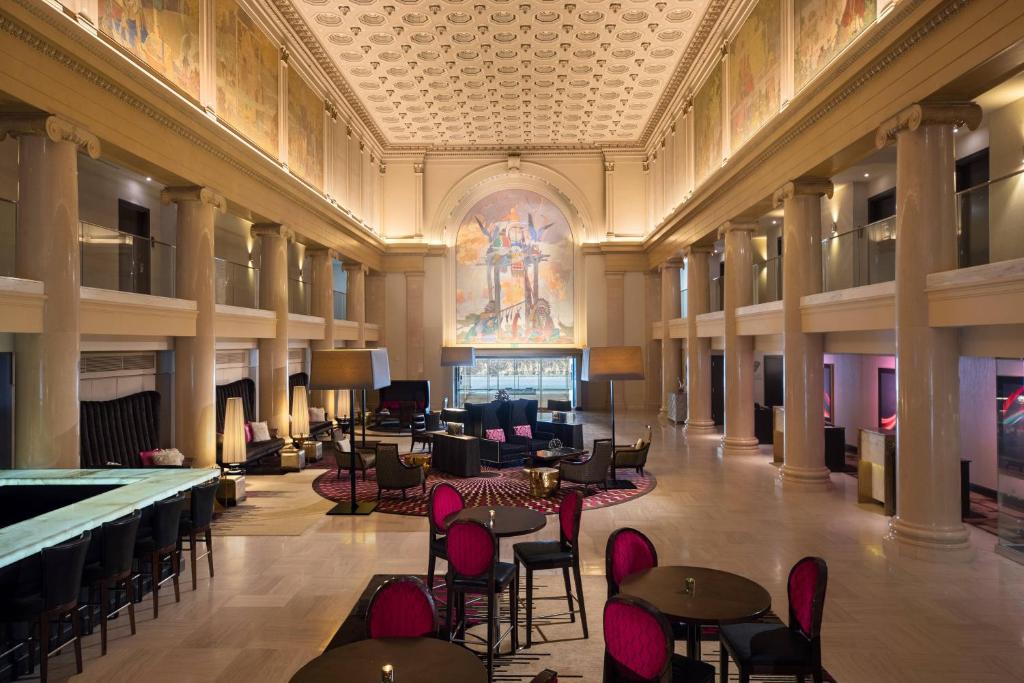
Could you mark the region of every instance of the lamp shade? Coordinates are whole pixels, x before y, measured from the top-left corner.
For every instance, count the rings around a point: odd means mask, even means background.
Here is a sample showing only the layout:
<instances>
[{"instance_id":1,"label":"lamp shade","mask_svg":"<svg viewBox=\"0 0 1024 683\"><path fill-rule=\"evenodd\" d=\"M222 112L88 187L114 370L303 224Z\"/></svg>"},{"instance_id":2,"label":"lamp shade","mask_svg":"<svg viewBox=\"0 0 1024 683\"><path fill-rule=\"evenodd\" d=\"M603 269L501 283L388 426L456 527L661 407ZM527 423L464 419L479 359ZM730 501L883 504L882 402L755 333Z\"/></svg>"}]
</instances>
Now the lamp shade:
<instances>
[{"instance_id":1,"label":"lamp shade","mask_svg":"<svg viewBox=\"0 0 1024 683\"><path fill-rule=\"evenodd\" d=\"M226 402L222 455L221 459L223 464L228 465L246 463L245 420L242 399L238 397L229 397Z\"/></svg>"},{"instance_id":2,"label":"lamp shade","mask_svg":"<svg viewBox=\"0 0 1024 683\"><path fill-rule=\"evenodd\" d=\"M310 389L334 389L373 390L388 386L391 382L387 351L384 347L374 349L350 349L314 350L312 355L310 385Z\"/></svg>"},{"instance_id":3,"label":"lamp shade","mask_svg":"<svg viewBox=\"0 0 1024 683\"><path fill-rule=\"evenodd\" d=\"M291 433L293 437L303 437L309 435L310 430L309 421L309 413L306 387L302 385L297 385L293 387L291 419Z\"/></svg>"},{"instance_id":4,"label":"lamp shade","mask_svg":"<svg viewBox=\"0 0 1024 683\"><path fill-rule=\"evenodd\" d=\"M340 418L345 417L345 418L352 417L350 395L346 389L337 393L335 408L336 417Z\"/></svg>"},{"instance_id":5,"label":"lamp shade","mask_svg":"<svg viewBox=\"0 0 1024 683\"><path fill-rule=\"evenodd\" d=\"M475 348L471 347L441 347L441 367L470 367L474 365L475 361Z\"/></svg>"},{"instance_id":6,"label":"lamp shade","mask_svg":"<svg viewBox=\"0 0 1024 683\"><path fill-rule=\"evenodd\" d=\"M585 381L598 380L627 380L644 379L645 375L641 346L611 346L609 347L591 347L584 349L581 379Z\"/></svg>"}]
</instances>

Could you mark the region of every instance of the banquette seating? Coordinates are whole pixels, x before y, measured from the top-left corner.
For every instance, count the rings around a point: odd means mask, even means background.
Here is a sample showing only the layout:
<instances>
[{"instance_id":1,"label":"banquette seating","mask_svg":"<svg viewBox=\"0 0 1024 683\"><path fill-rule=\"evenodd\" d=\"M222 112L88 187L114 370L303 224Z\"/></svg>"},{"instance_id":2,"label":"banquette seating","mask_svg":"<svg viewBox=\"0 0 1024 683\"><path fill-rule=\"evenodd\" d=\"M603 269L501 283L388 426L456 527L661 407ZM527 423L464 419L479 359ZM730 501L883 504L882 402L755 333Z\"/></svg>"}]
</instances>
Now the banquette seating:
<instances>
[{"instance_id":1,"label":"banquette seating","mask_svg":"<svg viewBox=\"0 0 1024 683\"><path fill-rule=\"evenodd\" d=\"M216 413L217 433L222 434L224 429L225 413L228 398L239 396L242 400L243 410L246 422L254 421L256 388L253 379L244 378L233 382L216 387ZM283 438L272 438L266 441L246 443L246 464L253 464L266 457L277 454L286 445ZM217 461L221 464L221 450L218 445Z\"/></svg>"},{"instance_id":2,"label":"banquette seating","mask_svg":"<svg viewBox=\"0 0 1024 683\"><path fill-rule=\"evenodd\" d=\"M160 394L155 391L146 391L111 400L103 401L81 401L80 409L81 466L85 468L122 467L137 468L144 467L139 453L159 448L159 434Z\"/></svg>"},{"instance_id":3,"label":"banquette seating","mask_svg":"<svg viewBox=\"0 0 1024 683\"><path fill-rule=\"evenodd\" d=\"M390 385L378 390L378 403L375 413L378 424L384 425L389 420L396 422L400 428L409 428L412 424L415 415L422 414L428 410L430 405L430 384L428 380L393 380ZM381 412L387 410L386 414Z\"/></svg>"}]
</instances>

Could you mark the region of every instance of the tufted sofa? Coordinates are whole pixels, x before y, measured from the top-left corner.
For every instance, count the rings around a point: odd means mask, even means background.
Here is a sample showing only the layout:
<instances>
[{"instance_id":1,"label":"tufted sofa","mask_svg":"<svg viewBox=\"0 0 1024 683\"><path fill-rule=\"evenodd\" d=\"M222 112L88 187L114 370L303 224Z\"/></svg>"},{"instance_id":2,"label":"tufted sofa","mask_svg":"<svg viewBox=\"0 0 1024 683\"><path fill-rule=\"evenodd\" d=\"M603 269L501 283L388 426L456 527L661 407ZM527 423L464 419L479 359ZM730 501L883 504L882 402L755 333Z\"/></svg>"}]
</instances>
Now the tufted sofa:
<instances>
[{"instance_id":1,"label":"tufted sofa","mask_svg":"<svg viewBox=\"0 0 1024 683\"><path fill-rule=\"evenodd\" d=\"M160 394L155 391L146 391L107 401L82 401L80 405L80 435L81 449L80 462L82 468L100 468L114 466L137 468L143 467L139 453L159 448L159 428Z\"/></svg>"},{"instance_id":2,"label":"tufted sofa","mask_svg":"<svg viewBox=\"0 0 1024 683\"><path fill-rule=\"evenodd\" d=\"M216 417L218 434L223 434L226 408L228 398L241 397L246 422L254 422L256 388L252 379L246 378L216 387ZM251 442L246 445L246 464L253 464L266 457L278 454L285 444L284 438L271 438L270 440L259 442ZM218 444L217 462L221 464L221 449Z\"/></svg>"}]
</instances>

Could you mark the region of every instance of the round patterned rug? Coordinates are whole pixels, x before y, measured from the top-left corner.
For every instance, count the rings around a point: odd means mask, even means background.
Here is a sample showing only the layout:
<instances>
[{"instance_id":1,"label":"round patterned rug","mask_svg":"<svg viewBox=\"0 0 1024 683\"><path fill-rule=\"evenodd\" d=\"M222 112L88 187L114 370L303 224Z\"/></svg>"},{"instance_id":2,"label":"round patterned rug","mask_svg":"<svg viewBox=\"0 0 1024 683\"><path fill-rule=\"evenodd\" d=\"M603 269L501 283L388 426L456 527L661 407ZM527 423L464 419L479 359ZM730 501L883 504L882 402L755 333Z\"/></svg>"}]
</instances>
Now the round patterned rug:
<instances>
[{"instance_id":1,"label":"round patterned rug","mask_svg":"<svg viewBox=\"0 0 1024 683\"><path fill-rule=\"evenodd\" d=\"M556 514L562 494L557 492L548 498L536 498L531 495L529 480L522 468L514 467L498 470L486 467L481 477L464 478L433 471L428 474L425 495L419 488L408 489L404 501L399 491L385 491L376 511L394 514L426 516L430 488L436 483L442 481L450 483L460 491L469 507L503 505L526 507L548 514ZM643 496L655 488L657 480L649 471L642 477L631 470L619 469L618 477L632 482L636 489L603 490L592 486L584 501L584 510L618 505ZM337 471L332 457L327 456L316 465L328 469L313 481L313 488L321 496L335 502L350 501L350 483L347 470L343 470L341 479L337 479ZM369 470L365 482L358 473L356 496L361 501L375 501L378 493L375 470ZM562 491L573 489L576 484L563 484Z\"/></svg>"}]
</instances>

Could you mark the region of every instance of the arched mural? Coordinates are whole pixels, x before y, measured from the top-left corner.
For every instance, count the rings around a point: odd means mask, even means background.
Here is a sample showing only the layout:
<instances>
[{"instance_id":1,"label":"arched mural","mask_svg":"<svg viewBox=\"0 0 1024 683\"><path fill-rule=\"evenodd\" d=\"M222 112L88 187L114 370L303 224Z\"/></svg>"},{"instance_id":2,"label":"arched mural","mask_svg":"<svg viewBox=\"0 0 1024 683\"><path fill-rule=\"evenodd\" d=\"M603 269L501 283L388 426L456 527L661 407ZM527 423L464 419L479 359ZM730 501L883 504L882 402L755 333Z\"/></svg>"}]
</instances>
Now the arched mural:
<instances>
[{"instance_id":1,"label":"arched mural","mask_svg":"<svg viewBox=\"0 0 1024 683\"><path fill-rule=\"evenodd\" d=\"M536 192L522 189L506 189L489 194L475 204L461 221L456 239L456 335L458 343L478 345L539 344L571 344L574 340L574 305L573 274L574 246L571 229L565 216L552 202Z\"/></svg>"}]
</instances>

